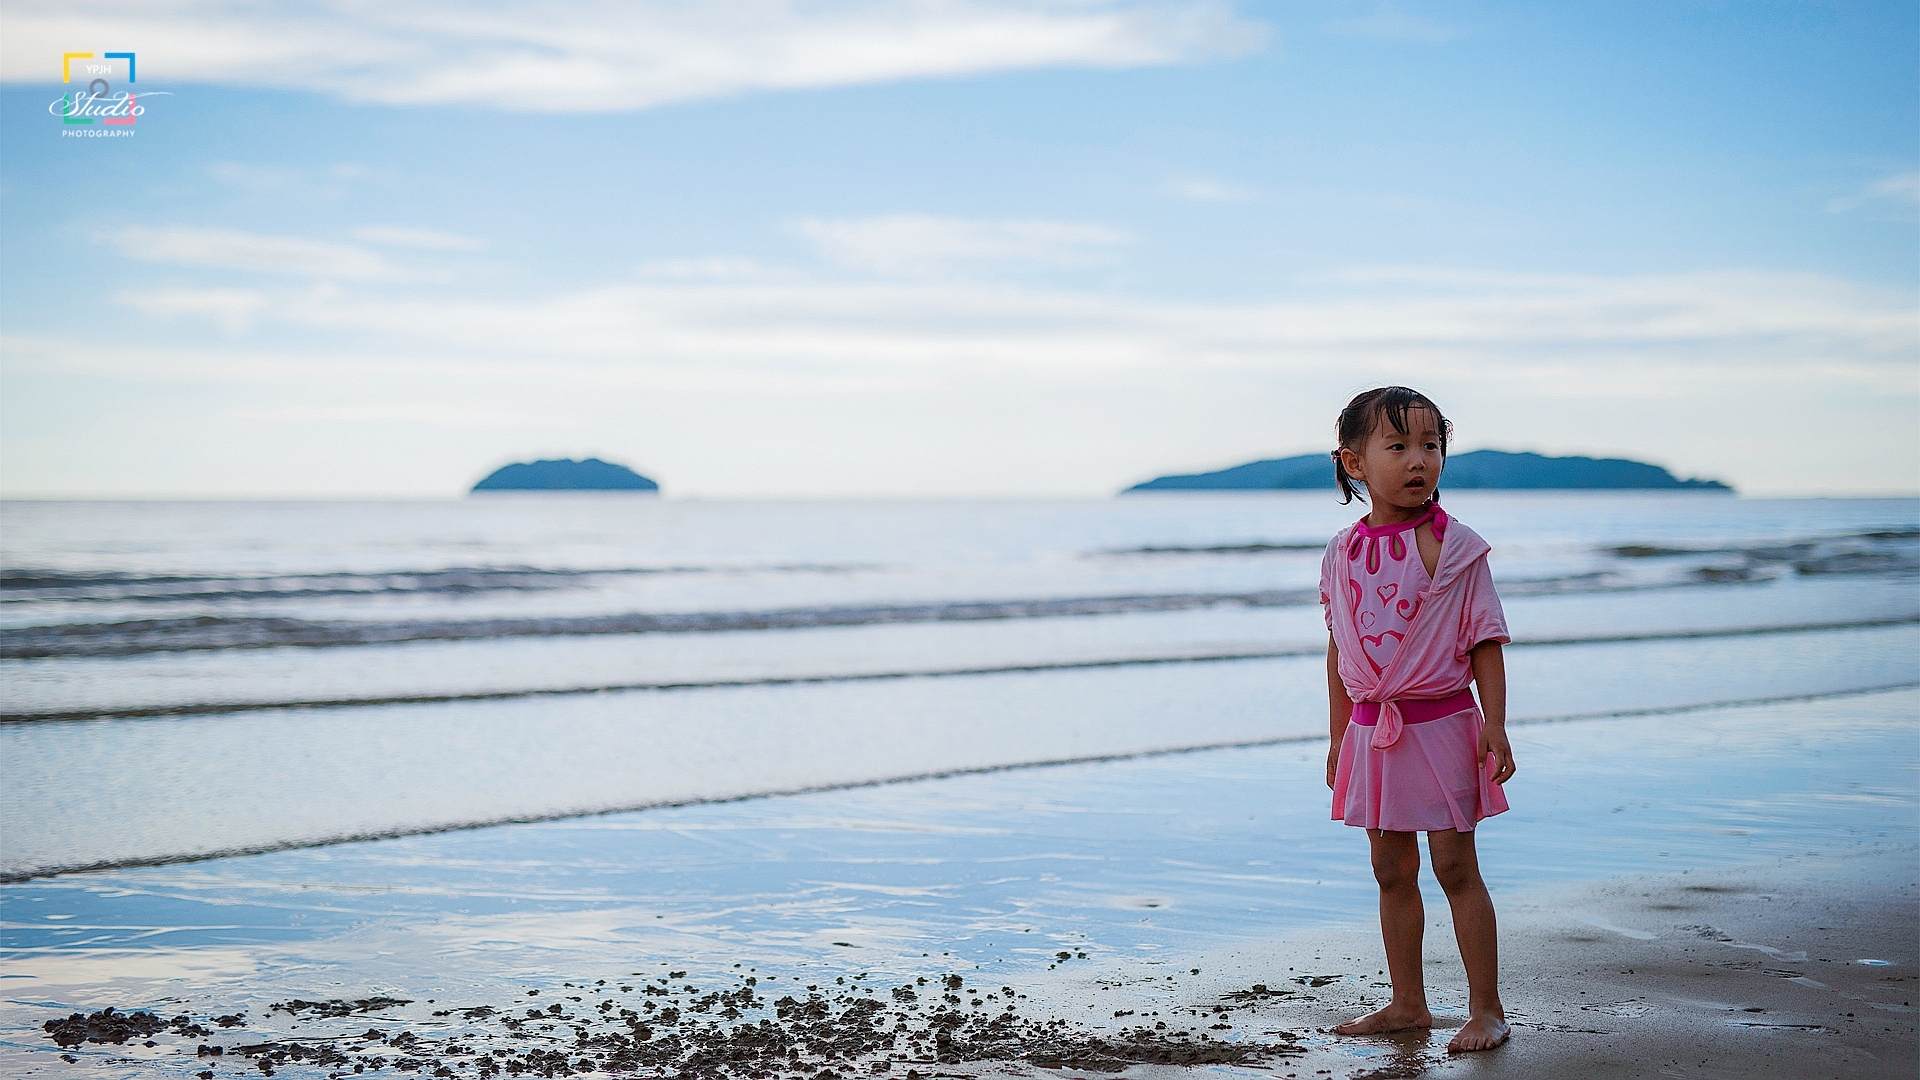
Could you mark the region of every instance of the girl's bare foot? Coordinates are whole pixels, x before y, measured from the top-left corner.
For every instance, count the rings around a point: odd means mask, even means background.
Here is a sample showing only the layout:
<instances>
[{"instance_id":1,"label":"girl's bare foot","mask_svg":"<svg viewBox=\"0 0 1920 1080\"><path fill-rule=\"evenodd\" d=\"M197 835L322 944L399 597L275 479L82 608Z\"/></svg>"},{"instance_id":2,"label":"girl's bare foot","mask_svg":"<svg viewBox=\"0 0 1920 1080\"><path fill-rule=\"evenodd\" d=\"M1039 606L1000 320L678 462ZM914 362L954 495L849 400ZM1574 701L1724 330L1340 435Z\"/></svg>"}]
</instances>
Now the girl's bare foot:
<instances>
[{"instance_id":1,"label":"girl's bare foot","mask_svg":"<svg viewBox=\"0 0 1920 1080\"><path fill-rule=\"evenodd\" d=\"M1424 1006L1406 1006L1391 1003L1384 1008L1341 1024L1333 1029L1338 1035L1369 1035L1418 1028L1431 1028L1433 1023L1429 1010Z\"/></svg>"},{"instance_id":2,"label":"girl's bare foot","mask_svg":"<svg viewBox=\"0 0 1920 1080\"><path fill-rule=\"evenodd\" d=\"M1447 1049L1449 1053L1462 1053L1492 1049L1507 1041L1511 1033L1510 1025L1501 1014L1474 1015L1450 1040Z\"/></svg>"}]
</instances>

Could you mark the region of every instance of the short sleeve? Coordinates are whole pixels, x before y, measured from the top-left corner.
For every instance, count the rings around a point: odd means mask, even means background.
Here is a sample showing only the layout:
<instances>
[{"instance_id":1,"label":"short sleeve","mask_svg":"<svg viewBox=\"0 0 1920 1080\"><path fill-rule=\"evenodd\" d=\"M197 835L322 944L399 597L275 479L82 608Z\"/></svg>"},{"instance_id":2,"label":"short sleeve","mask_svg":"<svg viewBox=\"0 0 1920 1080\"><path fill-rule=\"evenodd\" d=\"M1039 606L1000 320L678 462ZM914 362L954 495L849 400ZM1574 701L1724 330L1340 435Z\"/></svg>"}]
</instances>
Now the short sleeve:
<instances>
[{"instance_id":1,"label":"short sleeve","mask_svg":"<svg viewBox=\"0 0 1920 1080\"><path fill-rule=\"evenodd\" d=\"M1502 644L1511 643L1502 605L1496 591L1487 559L1482 556L1463 575L1460 586L1464 591L1460 643L1463 655L1477 645L1487 641L1496 641Z\"/></svg>"},{"instance_id":2,"label":"short sleeve","mask_svg":"<svg viewBox=\"0 0 1920 1080\"><path fill-rule=\"evenodd\" d=\"M1333 576L1334 543L1330 543L1327 551L1323 556L1319 586L1319 602L1323 611L1323 618L1330 633L1333 628L1332 596L1334 587Z\"/></svg>"}]
</instances>

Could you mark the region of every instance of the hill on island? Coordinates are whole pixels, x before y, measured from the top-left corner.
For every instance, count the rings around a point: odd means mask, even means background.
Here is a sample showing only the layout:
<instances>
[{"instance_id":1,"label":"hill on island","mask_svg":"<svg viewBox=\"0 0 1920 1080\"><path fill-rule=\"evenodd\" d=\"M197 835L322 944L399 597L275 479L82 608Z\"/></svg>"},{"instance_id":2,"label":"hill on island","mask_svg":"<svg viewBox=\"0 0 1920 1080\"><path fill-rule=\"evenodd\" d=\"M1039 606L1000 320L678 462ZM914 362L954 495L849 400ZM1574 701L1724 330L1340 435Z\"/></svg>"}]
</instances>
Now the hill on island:
<instances>
[{"instance_id":1,"label":"hill on island","mask_svg":"<svg viewBox=\"0 0 1920 1080\"><path fill-rule=\"evenodd\" d=\"M658 483L621 465L591 458L584 460L559 459L510 464L494 471L474 486L473 491L544 491L567 490L634 491L658 492Z\"/></svg>"},{"instance_id":2,"label":"hill on island","mask_svg":"<svg viewBox=\"0 0 1920 1080\"><path fill-rule=\"evenodd\" d=\"M1661 466L1619 458L1551 457L1538 454L1482 450L1449 456L1440 483L1442 489L1497 489L1520 490L1589 489L1679 490L1732 492L1731 486L1716 480L1677 478ZM1128 488L1129 492L1175 490L1284 490L1335 489L1334 473L1329 454L1310 454L1254 462L1214 472L1160 477Z\"/></svg>"}]
</instances>

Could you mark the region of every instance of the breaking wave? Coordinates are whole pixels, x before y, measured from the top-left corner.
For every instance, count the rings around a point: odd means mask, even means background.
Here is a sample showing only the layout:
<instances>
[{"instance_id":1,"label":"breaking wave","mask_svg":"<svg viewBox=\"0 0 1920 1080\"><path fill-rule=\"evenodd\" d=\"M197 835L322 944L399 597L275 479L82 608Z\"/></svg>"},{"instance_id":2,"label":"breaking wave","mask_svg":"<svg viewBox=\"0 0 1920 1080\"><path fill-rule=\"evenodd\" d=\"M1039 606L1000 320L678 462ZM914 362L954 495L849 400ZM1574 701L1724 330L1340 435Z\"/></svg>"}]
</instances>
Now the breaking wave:
<instances>
[{"instance_id":1,"label":"breaking wave","mask_svg":"<svg viewBox=\"0 0 1920 1080\"><path fill-rule=\"evenodd\" d=\"M493 690L471 692L374 695L356 697L204 702L38 711L0 711L0 724L219 715L277 710L305 710L490 701L578 696L597 694L868 682L1183 664L1235 662L1324 655L1324 643L1245 650L946 668L766 676L749 678L635 682ZM1920 615L1889 618L1699 630L1592 635L1515 640L1514 648L1544 647L1689 640L1884 628L1920 623Z\"/></svg>"},{"instance_id":2,"label":"breaking wave","mask_svg":"<svg viewBox=\"0 0 1920 1080\"><path fill-rule=\"evenodd\" d=\"M114 572L77 572L47 569L10 569L0 573L0 603L50 602L67 603L114 602L247 601L324 598L453 597L500 593L590 588L609 579L634 576L766 572L843 572L867 567L819 565L734 566L673 566L583 569L522 567L460 567L424 570L241 575L142 574Z\"/></svg>"},{"instance_id":3,"label":"breaking wave","mask_svg":"<svg viewBox=\"0 0 1920 1080\"><path fill-rule=\"evenodd\" d=\"M113 657L156 653L291 647L310 648L434 641L661 633L692 633L1089 616L1227 607L1281 607L1317 604L1317 588L854 604L765 609L478 618L320 619L226 611L140 619L66 621L0 629L0 658ZM591 587L614 576L735 572L838 572L871 567L796 564L754 567L666 567L591 569L488 567L399 572L233 576L149 575L22 570L0 576L0 601L57 604L103 601L260 601L310 597L454 596ZM1597 549L1606 560L1600 568L1555 576L1500 580L1504 597L1614 592L1759 582L1790 575L1905 574L1920 572L1920 529L1890 529L1767 543L1707 546L1623 544ZM1208 555L1315 550L1323 546L1276 542L1196 547L1143 547L1096 555Z\"/></svg>"}]
</instances>

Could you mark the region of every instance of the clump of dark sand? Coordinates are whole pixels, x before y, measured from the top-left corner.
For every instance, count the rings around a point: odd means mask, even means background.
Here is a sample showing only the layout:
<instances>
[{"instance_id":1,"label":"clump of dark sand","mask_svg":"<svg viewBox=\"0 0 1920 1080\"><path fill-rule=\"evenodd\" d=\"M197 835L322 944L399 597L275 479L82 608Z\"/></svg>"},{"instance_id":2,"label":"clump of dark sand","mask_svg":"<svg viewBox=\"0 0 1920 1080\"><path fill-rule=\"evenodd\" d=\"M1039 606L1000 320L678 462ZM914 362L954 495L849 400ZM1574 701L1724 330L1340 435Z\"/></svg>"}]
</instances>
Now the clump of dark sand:
<instances>
[{"instance_id":1,"label":"clump of dark sand","mask_svg":"<svg viewBox=\"0 0 1920 1080\"><path fill-rule=\"evenodd\" d=\"M1115 1073L1132 1065L1255 1065L1301 1051L1291 1032L1266 1033L1266 1041L1232 1041L1163 1021L1115 1030L1095 1030L1064 1020L1022 1017L1013 988L973 985L953 972L886 985L861 973L771 996L754 975L731 976L725 988L701 989L676 970L666 975L563 986L543 1005L536 989L515 1005L470 1005L439 1009L401 1029L373 1027L227 1047L200 1045L198 1055L273 1075L279 1070L304 1070L337 1078L386 1070L443 1077L563 1077L593 1072L684 1080L842 1080L891 1074L921 1080L938 1067L1000 1062ZM45 1025L61 1046L76 1046L96 1024L104 1035L137 1028L143 1036L169 1027L184 1037L208 1034L183 1016L166 1023L149 1013L120 1014L110 1010ZM393 1011L412 1002L392 997L354 1000L294 1000L272 1006L314 1024ZM1214 1019L1277 995L1259 985L1192 1013Z\"/></svg>"},{"instance_id":2,"label":"clump of dark sand","mask_svg":"<svg viewBox=\"0 0 1920 1080\"><path fill-rule=\"evenodd\" d=\"M209 1030L194 1023L188 1015L178 1015L169 1020L145 1011L121 1013L109 1007L91 1014L72 1013L68 1018L46 1021L42 1026L55 1043L63 1047L72 1047L87 1043L124 1045L129 1039L143 1039L164 1031L182 1038L202 1037L211 1034ZM229 1017L214 1021L228 1027L224 1022Z\"/></svg>"},{"instance_id":3,"label":"clump of dark sand","mask_svg":"<svg viewBox=\"0 0 1920 1080\"><path fill-rule=\"evenodd\" d=\"M305 1012L314 1017L334 1018L374 1012L411 1004L413 999L400 999L385 997L373 997L349 1002L341 999L330 999L323 1001L308 1001L297 999L271 1005L269 1011L284 1011L297 1016Z\"/></svg>"}]
</instances>

